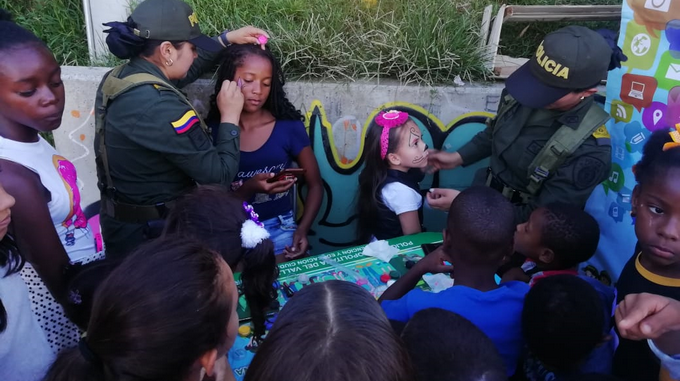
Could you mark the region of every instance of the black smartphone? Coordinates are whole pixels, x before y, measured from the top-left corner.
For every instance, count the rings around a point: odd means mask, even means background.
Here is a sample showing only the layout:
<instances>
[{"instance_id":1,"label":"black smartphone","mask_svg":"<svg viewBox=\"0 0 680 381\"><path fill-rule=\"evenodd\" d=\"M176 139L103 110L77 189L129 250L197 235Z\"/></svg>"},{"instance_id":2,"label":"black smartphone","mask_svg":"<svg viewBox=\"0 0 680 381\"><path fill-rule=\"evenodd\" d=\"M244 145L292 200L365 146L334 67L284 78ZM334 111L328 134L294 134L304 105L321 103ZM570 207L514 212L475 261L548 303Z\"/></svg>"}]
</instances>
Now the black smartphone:
<instances>
[{"instance_id":1,"label":"black smartphone","mask_svg":"<svg viewBox=\"0 0 680 381\"><path fill-rule=\"evenodd\" d=\"M430 243L428 244L422 244L421 247L425 255L427 255L442 246L443 243Z\"/></svg>"}]
</instances>

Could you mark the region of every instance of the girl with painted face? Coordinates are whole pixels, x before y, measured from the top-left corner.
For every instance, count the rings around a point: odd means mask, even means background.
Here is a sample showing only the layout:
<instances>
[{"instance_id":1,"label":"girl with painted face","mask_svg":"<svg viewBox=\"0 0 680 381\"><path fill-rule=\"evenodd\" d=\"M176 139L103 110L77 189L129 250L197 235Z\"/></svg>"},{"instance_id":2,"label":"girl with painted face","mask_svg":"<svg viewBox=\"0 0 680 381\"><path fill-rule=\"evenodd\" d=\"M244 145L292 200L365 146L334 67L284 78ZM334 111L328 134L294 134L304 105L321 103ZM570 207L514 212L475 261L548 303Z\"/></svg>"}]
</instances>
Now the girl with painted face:
<instances>
[{"instance_id":1,"label":"girl with painted face","mask_svg":"<svg viewBox=\"0 0 680 381\"><path fill-rule=\"evenodd\" d=\"M428 147L422 140L422 135L419 128L405 111L389 110L378 115L367 133L364 155L367 164L359 177L358 221L358 235L361 242L366 243L373 239L382 240L421 232L421 223L420 212L422 205L419 183L423 176L422 170L427 166Z\"/></svg>"},{"instance_id":2,"label":"girl with painted face","mask_svg":"<svg viewBox=\"0 0 680 381\"><path fill-rule=\"evenodd\" d=\"M306 253L309 247L307 235L320 207L323 196L323 187L318 166L303 122L304 118L286 97L283 87L285 80L279 64L268 48L263 50L251 45L231 45L225 49L225 54L218 72L215 94L219 94L225 80L239 82L243 95L244 103L239 122L241 139L239 168L231 186L246 200L251 203L270 234L278 262L300 257ZM290 190L298 179L306 185L307 189L304 202L304 211L298 224L292 210L297 201ZM294 161L305 173L279 179L273 177L279 172L291 168ZM216 128L221 115L214 100L209 119ZM218 133L219 129L213 128L213 133Z\"/></svg>"},{"instance_id":3,"label":"girl with painted face","mask_svg":"<svg viewBox=\"0 0 680 381\"><path fill-rule=\"evenodd\" d=\"M74 345L80 336L76 326L67 319L61 306L67 299L66 287L72 264L91 261L96 257L95 241L82 209L76 170L73 164L54 149L40 134L52 131L59 127L64 109L64 87L60 75L60 68L52 53L43 42L32 33L11 21L9 15L4 12L0 15L0 180L7 191L16 199L9 230L14 237L19 250L27 262L22 271L22 276L30 289L33 307L54 351Z\"/></svg>"},{"instance_id":4,"label":"girl with painted face","mask_svg":"<svg viewBox=\"0 0 680 381\"><path fill-rule=\"evenodd\" d=\"M654 132L645 145L642 158L633 169L637 183L633 191L631 214L635 217L635 231L638 241L634 254L624 267L616 285L618 298L617 302L621 302L627 295L645 292L664 296L680 300L680 125L676 125L672 132L660 130ZM616 351L613 366L614 374L625 380L644 380L659 379L660 365L645 342L622 339Z\"/></svg>"}]
</instances>

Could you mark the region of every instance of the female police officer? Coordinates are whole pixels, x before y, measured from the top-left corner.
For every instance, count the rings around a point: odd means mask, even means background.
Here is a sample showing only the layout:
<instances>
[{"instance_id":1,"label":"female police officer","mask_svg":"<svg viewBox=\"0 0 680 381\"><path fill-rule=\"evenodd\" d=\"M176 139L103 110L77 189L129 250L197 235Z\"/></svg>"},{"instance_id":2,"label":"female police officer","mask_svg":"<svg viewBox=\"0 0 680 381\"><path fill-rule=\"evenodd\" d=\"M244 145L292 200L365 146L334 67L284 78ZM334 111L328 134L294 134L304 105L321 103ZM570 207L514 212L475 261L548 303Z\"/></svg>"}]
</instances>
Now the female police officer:
<instances>
[{"instance_id":1,"label":"female police officer","mask_svg":"<svg viewBox=\"0 0 680 381\"><path fill-rule=\"evenodd\" d=\"M594 101L592 96L609 69L617 65L620 50L612 50L609 43L600 34L583 27L569 26L547 35L532 58L508 78L496 118L487 121L487 128L456 152L431 152L429 162L436 169L445 169L468 165L490 156L490 167L477 175L474 182L496 188L515 204L515 218L517 223L526 222L532 210L539 206L558 201L583 207L594 187L608 177L611 165L611 143L604 123L610 118ZM447 210L459 191L448 189L434 189L426 196L431 207Z\"/></svg>"},{"instance_id":2,"label":"female police officer","mask_svg":"<svg viewBox=\"0 0 680 381\"><path fill-rule=\"evenodd\" d=\"M243 104L243 96L236 83L226 81L216 99L221 115L221 127L214 146L203 120L179 88L192 82L203 72L213 67L218 52L229 43L258 43L258 37L267 33L254 27L245 27L211 39L200 33L198 18L189 5L180 0L146 0L136 8L126 22L108 22L107 43L112 53L121 58L130 58L129 62L114 69L105 76L98 90L96 99L97 133L95 140L97 171L102 200L101 223L108 256L120 256L158 233L166 213L175 198L198 183L230 184L235 175L239 158L239 118Z\"/></svg>"}]
</instances>

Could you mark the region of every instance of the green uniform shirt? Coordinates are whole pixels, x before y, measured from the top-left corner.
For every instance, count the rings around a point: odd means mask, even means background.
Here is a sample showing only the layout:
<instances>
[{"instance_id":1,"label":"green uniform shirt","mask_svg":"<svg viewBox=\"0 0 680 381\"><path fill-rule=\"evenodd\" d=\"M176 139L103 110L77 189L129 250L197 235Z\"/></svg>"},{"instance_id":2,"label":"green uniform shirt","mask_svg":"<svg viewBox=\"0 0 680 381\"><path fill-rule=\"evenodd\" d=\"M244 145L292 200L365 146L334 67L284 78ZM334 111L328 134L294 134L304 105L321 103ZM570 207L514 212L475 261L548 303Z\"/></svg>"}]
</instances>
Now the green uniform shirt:
<instances>
[{"instance_id":1,"label":"green uniform shirt","mask_svg":"<svg viewBox=\"0 0 680 381\"><path fill-rule=\"evenodd\" d=\"M479 133L468 143L458 150L465 166L490 156L490 167L495 176L508 186L518 191L527 192L529 165L561 125L577 128L590 107L598 107L590 96L569 112L540 109L533 109L517 104L498 118L490 120L487 128ZM525 222L533 210L540 206L555 202L567 203L583 207L595 187L608 177L611 165L611 143L607 134L600 135L594 134L588 138L571 156L544 181L538 194L527 204L515 204L515 218L517 223ZM477 176L475 182L479 184L484 182L487 176ZM505 101L505 91L499 107L499 111Z\"/></svg>"},{"instance_id":2,"label":"green uniform shirt","mask_svg":"<svg viewBox=\"0 0 680 381\"><path fill-rule=\"evenodd\" d=\"M214 145L206 132L201 128L200 123L184 124L185 128L181 127L194 110L172 91L153 85L143 85L132 88L109 103L105 120L105 142L112 181L116 191L113 197L116 201L136 205L152 205L171 201L198 184L230 184L238 169L240 150L239 127L229 123L222 124ZM102 225L107 252L119 252L126 251L142 241L146 224L130 224L115 220L109 216L102 215ZM199 50L199 55L184 79L174 83L180 88L194 81L206 70L213 66L216 55ZM138 73L149 73L169 83L159 68L142 58L132 58L121 73L119 78ZM99 141L95 139L94 147L97 159L97 174L101 185L107 181L100 158ZM96 108L101 105L101 84L97 93ZM122 241L126 241L124 250L117 250Z\"/></svg>"}]
</instances>

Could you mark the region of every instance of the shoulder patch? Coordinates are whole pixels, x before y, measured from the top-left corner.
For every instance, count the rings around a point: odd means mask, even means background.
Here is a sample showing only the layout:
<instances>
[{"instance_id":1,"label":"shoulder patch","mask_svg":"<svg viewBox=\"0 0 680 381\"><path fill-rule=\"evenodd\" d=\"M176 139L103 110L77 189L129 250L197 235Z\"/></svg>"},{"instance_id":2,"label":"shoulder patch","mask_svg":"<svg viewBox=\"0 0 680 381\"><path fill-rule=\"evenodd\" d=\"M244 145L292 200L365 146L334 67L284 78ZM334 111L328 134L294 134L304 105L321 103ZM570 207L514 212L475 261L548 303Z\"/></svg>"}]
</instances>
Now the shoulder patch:
<instances>
[{"instance_id":1,"label":"shoulder patch","mask_svg":"<svg viewBox=\"0 0 680 381\"><path fill-rule=\"evenodd\" d=\"M177 134L181 134L185 133L191 129L195 124L199 123L199 119L194 110L189 110L181 117L177 120L171 123L172 126Z\"/></svg>"},{"instance_id":2,"label":"shoulder patch","mask_svg":"<svg viewBox=\"0 0 680 381\"><path fill-rule=\"evenodd\" d=\"M594 137L599 139L600 138L611 138L611 136L608 131L605 125L601 125L593 134Z\"/></svg>"},{"instance_id":3,"label":"shoulder patch","mask_svg":"<svg viewBox=\"0 0 680 381\"><path fill-rule=\"evenodd\" d=\"M601 125L592 135L596 140L598 145L611 145L611 136L607 129L605 125Z\"/></svg>"},{"instance_id":4,"label":"shoulder patch","mask_svg":"<svg viewBox=\"0 0 680 381\"><path fill-rule=\"evenodd\" d=\"M576 159L573 165L573 183L577 189L582 190L594 187L605 179L608 168L607 164L597 158L590 156L583 156Z\"/></svg>"}]
</instances>

